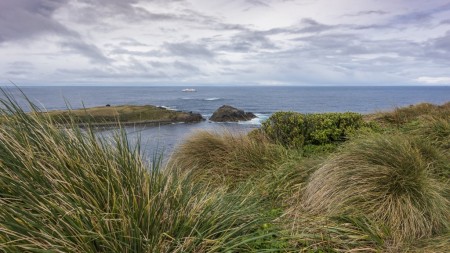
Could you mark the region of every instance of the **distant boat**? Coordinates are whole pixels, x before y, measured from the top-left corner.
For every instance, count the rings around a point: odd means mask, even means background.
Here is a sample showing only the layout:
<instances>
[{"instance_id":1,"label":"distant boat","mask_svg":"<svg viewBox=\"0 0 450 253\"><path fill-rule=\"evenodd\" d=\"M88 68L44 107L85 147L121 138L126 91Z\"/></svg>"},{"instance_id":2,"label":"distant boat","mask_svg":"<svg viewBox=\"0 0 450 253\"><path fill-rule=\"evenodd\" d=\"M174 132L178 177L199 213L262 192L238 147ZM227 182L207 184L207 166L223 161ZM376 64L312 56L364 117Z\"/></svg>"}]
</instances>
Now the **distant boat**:
<instances>
[{"instance_id":1,"label":"distant boat","mask_svg":"<svg viewBox=\"0 0 450 253\"><path fill-rule=\"evenodd\" d=\"M184 92L196 92L196 89L191 88L187 88L182 90Z\"/></svg>"}]
</instances>

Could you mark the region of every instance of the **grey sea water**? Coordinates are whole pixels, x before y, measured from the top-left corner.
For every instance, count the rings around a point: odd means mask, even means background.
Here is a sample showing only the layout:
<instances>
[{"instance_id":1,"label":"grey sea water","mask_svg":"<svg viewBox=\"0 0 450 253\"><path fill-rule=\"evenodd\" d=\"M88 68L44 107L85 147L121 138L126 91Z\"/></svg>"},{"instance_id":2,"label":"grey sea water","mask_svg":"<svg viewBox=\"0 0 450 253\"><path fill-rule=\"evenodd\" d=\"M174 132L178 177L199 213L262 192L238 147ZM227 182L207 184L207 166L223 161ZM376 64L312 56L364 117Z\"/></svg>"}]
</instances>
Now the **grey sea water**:
<instances>
[{"instance_id":1,"label":"grey sea water","mask_svg":"<svg viewBox=\"0 0 450 253\"><path fill-rule=\"evenodd\" d=\"M212 123L208 121L194 124L177 124L152 127L126 128L132 142L140 137L144 149L151 153L163 150L166 156L191 133L201 129L215 131L226 129L234 131L246 131L250 129L259 127L260 123L276 111L294 111L306 113L321 112L341 112L350 111L362 113L369 113L422 102L441 104L450 101L450 87L411 87L259 87L134 87L71 87L45 87L20 87L24 94L34 103L47 110L74 108L101 106L108 104L115 105L129 104L138 105L148 104L168 107L175 110L191 111L200 113L207 118L221 105L228 104L256 114L258 118L249 122L229 123ZM14 95L25 108L26 102L21 98L21 91L14 87L10 87L6 90ZM197 92L182 92L183 88L195 88ZM110 135L112 131L106 131L99 134Z\"/></svg>"}]
</instances>

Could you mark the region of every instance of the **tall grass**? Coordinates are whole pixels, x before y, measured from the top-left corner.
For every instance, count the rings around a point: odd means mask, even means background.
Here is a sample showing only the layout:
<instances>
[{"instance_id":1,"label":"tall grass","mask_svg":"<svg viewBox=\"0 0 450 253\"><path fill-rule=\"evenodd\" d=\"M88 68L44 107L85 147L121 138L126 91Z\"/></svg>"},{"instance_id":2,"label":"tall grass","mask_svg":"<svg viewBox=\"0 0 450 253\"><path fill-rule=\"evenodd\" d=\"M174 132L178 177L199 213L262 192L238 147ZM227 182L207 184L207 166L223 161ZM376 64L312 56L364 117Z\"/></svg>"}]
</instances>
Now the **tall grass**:
<instances>
[{"instance_id":1,"label":"tall grass","mask_svg":"<svg viewBox=\"0 0 450 253\"><path fill-rule=\"evenodd\" d=\"M408 123L416 120L420 120L423 116L437 118L446 119L450 118L450 102L440 105L436 105L428 103L422 103L405 107L396 108L392 111L388 112L382 112L366 116L371 120L374 120L381 123L389 125L393 125L399 127L406 123Z\"/></svg>"},{"instance_id":2,"label":"tall grass","mask_svg":"<svg viewBox=\"0 0 450 253\"><path fill-rule=\"evenodd\" d=\"M226 132L220 134L204 131L199 131L193 135L178 147L172 158L172 163L179 167L192 171L199 180L227 183L232 183L244 181L255 176L260 176L274 168L281 163L286 155L286 150L282 147L271 143L262 137L261 138L249 137L247 134Z\"/></svg>"},{"instance_id":3,"label":"tall grass","mask_svg":"<svg viewBox=\"0 0 450 253\"><path fill-rule=\"evenodd\" d=\"M405 135L398 134L385 136L379 135L374 135L357 140L344 146L341 152L325 163L312 176L305 190L303 202L305 209L313 213L320 213L330 215L336 215L348 213L361 213L389 228L395 243L400 243L430 236L448 231L450 218L450 204L448 196L448 180L442 181L440 175L449 170L449 161L439 155L435 148L424 141Z\"/></svg>"},{"instance_id":4,"label":"tall grass","mask_svg":"<svg viewBox=\"0 0 450 253\"><path fill-rule=\"evenodd\" d=\"M410 131L413 134L418 135L424 139L426 139L435 145L440 147L450 155L450 116L447 118L425 117L424 116L423 121L419 122L418 126Z\"/></svg>"},{"instance_id":5,"label":"tall grass","mask_svg":"<svg viewBox=\"0 0 450 253\"><path fill-rule=\"evenodd\" d=\"M32 105L33 112L25 113L10 96L1 101L0 123L0 252L218 252L251 250L251 242L270 237L270 233L262 235L257 232L266 221L261 215L257 199L253 198L251 190L239 188L233 191L219 187L212 188L205 184L193 184L192 174L174 169L161 172L158 161L149 167L141 160L139 146L131 147L123 131L118 131L113 139L109 140L97 137L90 128L82 130L73 125L70 129L58 128Z\"/></svg>"}]
</instances>

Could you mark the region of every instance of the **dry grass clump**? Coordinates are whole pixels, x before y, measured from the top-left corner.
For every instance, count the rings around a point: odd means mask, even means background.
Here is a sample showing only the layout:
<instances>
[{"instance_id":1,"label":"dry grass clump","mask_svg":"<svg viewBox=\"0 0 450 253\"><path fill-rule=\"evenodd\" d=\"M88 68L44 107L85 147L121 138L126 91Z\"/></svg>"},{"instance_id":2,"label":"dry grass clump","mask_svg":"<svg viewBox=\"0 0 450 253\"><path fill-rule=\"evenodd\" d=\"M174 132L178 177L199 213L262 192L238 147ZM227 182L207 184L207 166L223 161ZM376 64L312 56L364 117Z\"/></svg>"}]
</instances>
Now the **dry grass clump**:
<instances>
[{"instance_id":1,"label":"dry grass clump","mask_svg":"<svg viewBox=\"0 0 450 253\"><path fill-rule=\"evenodd\" d=\"M424 117L424 119L417 128L412 130L411 133L414 134L419 135L421 138L426 139L432 143L440 147L446 151L450 153L450 117L446 118Z\"/></svg>"},{"instance_id":2,"label":"dry grass clump","mask_svg":"<svg viewBox=\"0 0 450 253\"><path fill-rule=\"evenodd\" d=\"M383 124L390 124L398 126L416 120L420 120L420 118L424 116L445 119L450 119L450 101L442 105L436 105L428 103L422 103L405 107L396 108L396 109L390 112L382 112L366 116L366 119L371 121L373 120L379 122Z\"/></svg>"},{"instance_id":3,"label":"dry grass clump","mask_svg":"<svg viewBox=\"0 0 450 253\"><path fill-rule=\"evenodd\" d=\"M384 252L387 248L384 241L387 231L383 228L364 216L356 216L352 217L343 215L338 217L317 216L306 213L301 213L296 218L288 215L286 219L287 229L290 233L291 243L297 250L296 252Z\"/></svg>"},{"instance_id":4,"label":"dry grass clump","mask_svg":"<svg viewBox=\"0 0 450 253\"><path fill-rule=\"evenodd\" d=\"M408 136L398 134L389 136L375 135L360 139L344 146L341 152L328 161L312 175L304 193L303 205L305 209L317 214L336 215L346 213L362 213L390 229L393 239L398 242L410 241L417 238L422 238L448 231L450 218L450 203L448 197L449 184L440 180L438 175L449 169L449 161L437 161L442 158L436 150L425 142Z\"/></svg>"},{"instance_id":5,"label":"dry grass clump","mask_svg":"<svg viewBox=\"0 0 450 253\"><path fill-rule=\"evenodd\" d=\"M261 175L267 171L272 169L278 164L282 163L287 151L281 146L269 143L265 138L253 138L241 133L233 133L229 132L219 133L215 133L204 131L199 131L189 138L177 148L171 160L171 164L192 171L199 180L228 182L232 183L246 180L250 177L257 175Z\"/></svg>"},{"instance_id":6,"label":"dry grass clump","mask_svg":"<svg viewBox=\"0 0 450 253\"><path fill-rule=\"evenodd\" d=\"M25 113L12 101L1 100L0 115L1 120L0 133L0 252L207 252L248 251L252 242L268 236L255 233L267 221L260 216L260 208L251 191L238 189L234 191L192 183L192 175L176 170L160 171L158 162L151 169L141 160L139 147L131 147L123 132L118 132L113 140L107 140L96 136L91 129L81 130L75 126L70 129L59 129L40 113Z\"/></svg>"}]
</instances>

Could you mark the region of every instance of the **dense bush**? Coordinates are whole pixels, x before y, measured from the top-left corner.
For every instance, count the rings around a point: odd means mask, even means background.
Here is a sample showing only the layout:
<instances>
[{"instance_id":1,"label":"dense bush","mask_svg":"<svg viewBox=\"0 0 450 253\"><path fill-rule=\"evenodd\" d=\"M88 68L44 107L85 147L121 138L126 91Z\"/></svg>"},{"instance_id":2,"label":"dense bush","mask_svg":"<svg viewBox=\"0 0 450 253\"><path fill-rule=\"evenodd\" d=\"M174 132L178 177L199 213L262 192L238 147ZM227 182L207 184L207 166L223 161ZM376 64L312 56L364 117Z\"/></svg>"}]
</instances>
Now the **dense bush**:
<instances>
[{"instance_id":1,"label":"dense bush","mask_svg":"<svg viewBox=\"0 0 450 253\"><path fill-rule=\"evenodd\" d=\"M343 113L304 114L293 112L275 112L268 120L263 123L262 128L263 132L271 139L287 147L292 147L299 148L306 144L321 145L345 140L348 136L351 133L365 125L361 114L349 112Z\"/></svg>"}]
</instances>

